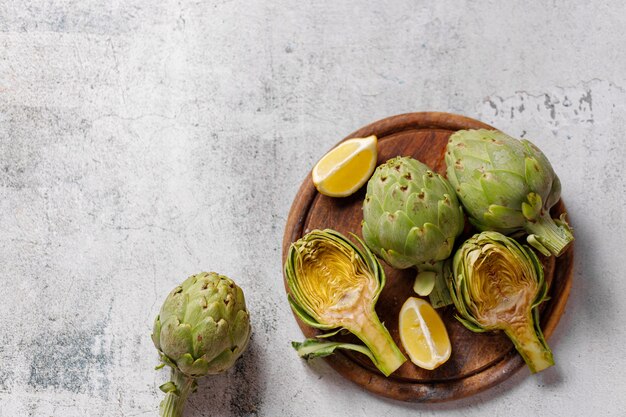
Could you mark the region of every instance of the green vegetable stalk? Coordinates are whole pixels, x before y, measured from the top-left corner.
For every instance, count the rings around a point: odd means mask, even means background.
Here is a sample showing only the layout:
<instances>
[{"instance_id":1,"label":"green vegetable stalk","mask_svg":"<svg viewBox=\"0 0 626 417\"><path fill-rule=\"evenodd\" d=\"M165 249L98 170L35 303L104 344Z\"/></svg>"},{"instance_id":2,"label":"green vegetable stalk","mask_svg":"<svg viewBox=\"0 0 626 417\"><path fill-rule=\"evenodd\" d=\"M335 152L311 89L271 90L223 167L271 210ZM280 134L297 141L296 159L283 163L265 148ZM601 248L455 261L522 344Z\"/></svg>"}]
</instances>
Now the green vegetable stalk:
<instances>
[{"instance_id":1,"label":"green vegetable stalk","mask_svg":"<svg viewBox=\"0 0 626 417\"><path fill-rule=\"evenodd\" d=\"M196 390L196 379L208 375L221 373L232 367L237 359L247 348L251 333L250 323L243 292L231 279L213 272L209 273L204 272L188 278L179 286L170 292L155 320L152 339L159 352L162 363L159 367L167 366L171 367L171 380L159 388L167 394L160 407L160 416L165 417L181 417L188 395Z\"/></svg>"},{"instance_id":2,"label":"green vegetable stalk","mask_svg":"<svg viewBox=\"0 0 626 417\"><path fill-rule=\"evenodd\" d=\"M338 348L355 350L368 356L379 370L387 376L394 372L406 359L397 346L375 312L375 305L379 295L385 284L385 275L381 265L376 258L362 242L362 249L338 232L329 229L312 231L291 245L285 265L285 275L289 290L289 301L293 310L302 321L308 325L319 329L336 331L320 336L321 339L309 339L302 343L293 343L300 356L310 358L325 356L332 353ZM356 335L366 346L321 340L332 336L344 329Z\"/></svg>"},{"instance_id":3,"label":"green vegetable stalk","mask_svg":"<svg viewBox=\"0 0 626 417\"><path fill-rule=\"evenodd\" d=\"M422 163L409 157L396 157L378 167L367 185L367 192L363 205L363 216L362 231L364 239L369 248L393 267L400 269L415 267L418 272L414 288L417 293L424 296L430 295L431 304L437 308L451 303L444 277L444 262L451 254L455 239L464 229L464 216L454 190L447 180L435 173Z\"/></svg>"},{"instance_id":4,"label":"green vegetable stalk","mask_svg":"<svg viewBox=\"0 0 626 417\"><path fill-rule=\"evenodd\" d=\"M572 232L563 215L558 219L551 218L550 210L560 198L561 184L550 163L546 157L537 147L527 140L517 140L501 132L481 129L475 130L458 131L450 137L446 151L447 177L455 189L472 223L480 230L493 230L508 235L521 231L528 233L527 242L544 255L560 256L574 239Z\"/></svg>"},{"instance_id":5,"label":"green vegetable stalk","mask_svg":"<svg viewBox=\"0 0 626 417\"><path fill-rule=\"evenodd\" d=\"M482 232L467 240L456 252L453 261L453 272L448 281L451 295L458 312L457 319L469 330L476 332L503 330L511 340L533 374L554 365L552 353L543 336L540 326L538 305L547 298L547 289L542 266L532 250L497 232Z\"/></svg>"}]
</instances>

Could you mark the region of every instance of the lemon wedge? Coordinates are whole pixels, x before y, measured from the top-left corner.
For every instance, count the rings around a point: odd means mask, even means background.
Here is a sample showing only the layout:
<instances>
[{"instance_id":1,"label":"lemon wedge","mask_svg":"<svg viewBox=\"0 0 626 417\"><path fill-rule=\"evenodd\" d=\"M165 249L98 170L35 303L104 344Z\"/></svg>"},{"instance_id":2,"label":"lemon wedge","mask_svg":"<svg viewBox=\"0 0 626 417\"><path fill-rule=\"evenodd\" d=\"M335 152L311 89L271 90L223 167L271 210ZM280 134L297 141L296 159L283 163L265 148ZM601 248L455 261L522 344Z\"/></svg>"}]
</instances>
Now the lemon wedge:
<instances>
[{"instance_id":1,"label":"lemon wedge","mask_svg":"<svg viewBox=\"0 0 626 417\"><path fill-rule=\"evenodd\" d=\"M312 180L317 190L322 194L332 197L345 197L354 193L365 184L372 174L375 168L377 160L377 136L370 136L365 138L355 138L344 141L321 158L314 167L312 173Z\"/></svg>"},{"instance_id":2,"label":"lemon wedge","mask_svg":"<svg viewBox=\"0 0 626 417\"><path fill-rule=\"evenodd\" d=\"M399 332L402 345L413 363L423 369L432 370L446 362L451 354L451 344L444 323L436 311L426 300L414 297L409 297L401 308L399 319Z\"/></svg>"}]
</instances>

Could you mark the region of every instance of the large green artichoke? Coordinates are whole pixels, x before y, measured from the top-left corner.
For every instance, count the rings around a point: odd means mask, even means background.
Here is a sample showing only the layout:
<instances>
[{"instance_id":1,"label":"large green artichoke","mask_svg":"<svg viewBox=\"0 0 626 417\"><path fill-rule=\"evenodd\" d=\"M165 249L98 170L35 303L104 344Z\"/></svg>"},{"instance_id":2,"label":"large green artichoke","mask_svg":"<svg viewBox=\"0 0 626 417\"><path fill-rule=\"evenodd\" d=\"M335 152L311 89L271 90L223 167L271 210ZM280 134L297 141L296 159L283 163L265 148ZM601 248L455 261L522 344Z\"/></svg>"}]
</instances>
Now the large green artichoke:
<instances>
[{"instance_id":1,"label":"large green artichoke","mask_svg":"<svg viewBox=\"0 0 626 417\"><path fill-rule=\"evenodd\" d=\"M161 405L161 416L168 417L181 416L188 395L196 389L196 378L225 371L231 367L247 347L252 332L243 292L231 279L213 272L204 272L191 276L170 292L155 320L152 337L155 346L158 350L163 364L172 367L171 381L160 387L167 394Z\"/></svg>"},{"instance_id":2,"label":"large green artichoke","mask_svg":"<svg viewBox=\"0 0 626 417\"><path fill-rule=\"evenodd\" d=\"M367 192L363 205L363 213L362 234L367 245L390 265L400 269L416 267L418 271L415 288L420 295L430 295L432 305L438 307L451 303L443 277L444 261L450 256L456 237L462 232L464 225L464 216L454 190L446 180L422 163L409 157L398 157L389 160L377 168L367 185Z\"/></svg>"},{"instance_id":3,"label":"large green artichoke","mask_svg":"<svg viewBox=\"0 0 626 417\"><path fill-rule=\"evenodd\" d=\"M561 215L561 219L551 219L550 208L556 204L560 197L561 184L549 161L537 147L527 140L517 140L499 131L481 130L458 131L450 137L446 152L447 177L455 189L473 224L480 230L495 230L507 235L519 231L525 231L529 234L527 238L528 243L547 256L551 254L559 257L574 239L570 228Z\"/></svg>"},{"instance_id":4,"label":"large green artichoke","mask_svg":"<svg viewBox=\"0 0 626 417\"><path fill-rule=\"evenodd\" d=\"M532 372L538 372L554 364L552 354L541 332L538 310L537 306L547 298L547 285L544 279L543 268L534 252L528 247L523 246L514 240L497 232L482 232L465 241L454 255L453 266L453 273L448 282L453 301L458 312L457 318L467 329L477 332L496 330L503 330L512 341Z\"/></svg>"}]
</instances>

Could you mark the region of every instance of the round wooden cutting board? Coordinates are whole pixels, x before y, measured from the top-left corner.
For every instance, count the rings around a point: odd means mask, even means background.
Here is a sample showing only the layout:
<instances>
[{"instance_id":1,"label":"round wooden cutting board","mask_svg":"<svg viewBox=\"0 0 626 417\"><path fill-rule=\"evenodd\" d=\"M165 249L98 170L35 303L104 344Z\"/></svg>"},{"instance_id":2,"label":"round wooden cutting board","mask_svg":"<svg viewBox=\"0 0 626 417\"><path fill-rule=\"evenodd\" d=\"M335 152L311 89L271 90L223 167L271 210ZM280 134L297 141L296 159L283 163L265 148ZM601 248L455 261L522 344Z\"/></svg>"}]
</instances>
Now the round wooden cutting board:
<instances>
[{"instance_id":1,"label":"round wooden cutting board","mask_svg":"<svg viewBox=\"0 0 626 417\"><path fill-rule=\"evenodd\" d=\"M462 398L488 388L504 380L525 365L510 341L504 334L495 332L478 334L465 329L454 317L454 306L449 306L438 310L444 321L452 343L452 355L446 363L433 371L424 370L408 361L389 377L385 377L361 354L341 350L324 359L337 371L346 378L374 393L399 400L421 402L438 402ZM481 122L462 116L444 113L424 112L394 116L369 124L345 138L378 136L378 165L397 155L411 156L421 161L439 173L445 175L444 151L450 134L463 129L493 128ZM311 230L330 228L347 235L354 233L361 236L362 204L366 186L351 197L340 199L323 196L316 191L309 174L304 181L295 198L288 217L283 242L283 263L291 243ZM545 337L552 334L564 309L571 288L573 252L571 247L558 259L541 257L550 287L550 300L542 304L541 321ZM377 303L376 311L398 345L402 349L398 332L398 316L401 306L408 297L416 295L412 289L415 274L414 270L395 270L382 262L387 276L387 283ZM305 336L311 338L320 332L298 321ZM553 209L553 216L564 212L564 207L560 201ZM458 237L460 241L474 232L468 229L466 235ZM360 341L350 335L346 340Z\"/></svg>"}]
</instances>

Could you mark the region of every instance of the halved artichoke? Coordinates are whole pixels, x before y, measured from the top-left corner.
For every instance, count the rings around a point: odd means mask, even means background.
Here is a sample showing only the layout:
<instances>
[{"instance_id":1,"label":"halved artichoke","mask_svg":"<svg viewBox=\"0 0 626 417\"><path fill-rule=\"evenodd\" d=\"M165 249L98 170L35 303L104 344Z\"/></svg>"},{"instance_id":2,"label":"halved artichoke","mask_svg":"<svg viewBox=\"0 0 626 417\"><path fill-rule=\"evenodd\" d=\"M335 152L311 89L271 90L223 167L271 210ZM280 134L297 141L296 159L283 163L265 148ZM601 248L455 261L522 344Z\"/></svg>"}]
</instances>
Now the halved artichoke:
<instances>
[{"instance_id":1,"label":"halved artichoke","mask_svg":"<svg viewBox=\"0 0 626 417\"><path fill-rule=\"evenodd\" d=\"M532 250L497 232L482 232L467 240L456 252L453 261L453 273L448 282L452 298L458 312L457 319L468 329L475 332L482 332L494 330L503 330L511 340L533 373L540 371L554 364L552 353L545 340L541 330L537 306L547 298L547 289L542 266Z\"/></svg>"},{"instance_id":2,"label":"halved artichoke","mask_svg":"<svg viewBox=\"0 0 626 417\"><path fill-rule=\"evenodd\" d=\"M335 334L342 329L351 332L364 342L366 346L326 341L310 338L303 343L292 343L301 357L310 358L329 355L337 348L354 350L369 356L373 363L387 377L407 360L395 343L375 312L375 305L379 295L385 284L385 274L379 262L366 246L355 236L361 245L362 249L338 232L327 229L312 231L291 245L285 265L285 275L289 290L289 301L294 311L301 320L308 325L323 330L339 329L329 334L318 336L324 338Z\"/></svg>"},{"instance_id":3,"label":"halved artichoke","mask_svg":"<svg viewBox=\"0 0 626 417\"><path fill-rule=\"evenodd\" d=\"M527 140L518 140L499 131L481 129L457 131L450 138L446 150L447 177L455 189L472 223L480 230L493 230L508 235L520 231L528 233L527 241L532 246L546 256L553 255L560 256L574 239L571 230L563 215L558 219L551 219L550 210L560 198L561 184L546 156L533 144Z\"/></svg>"}]
</instances>

